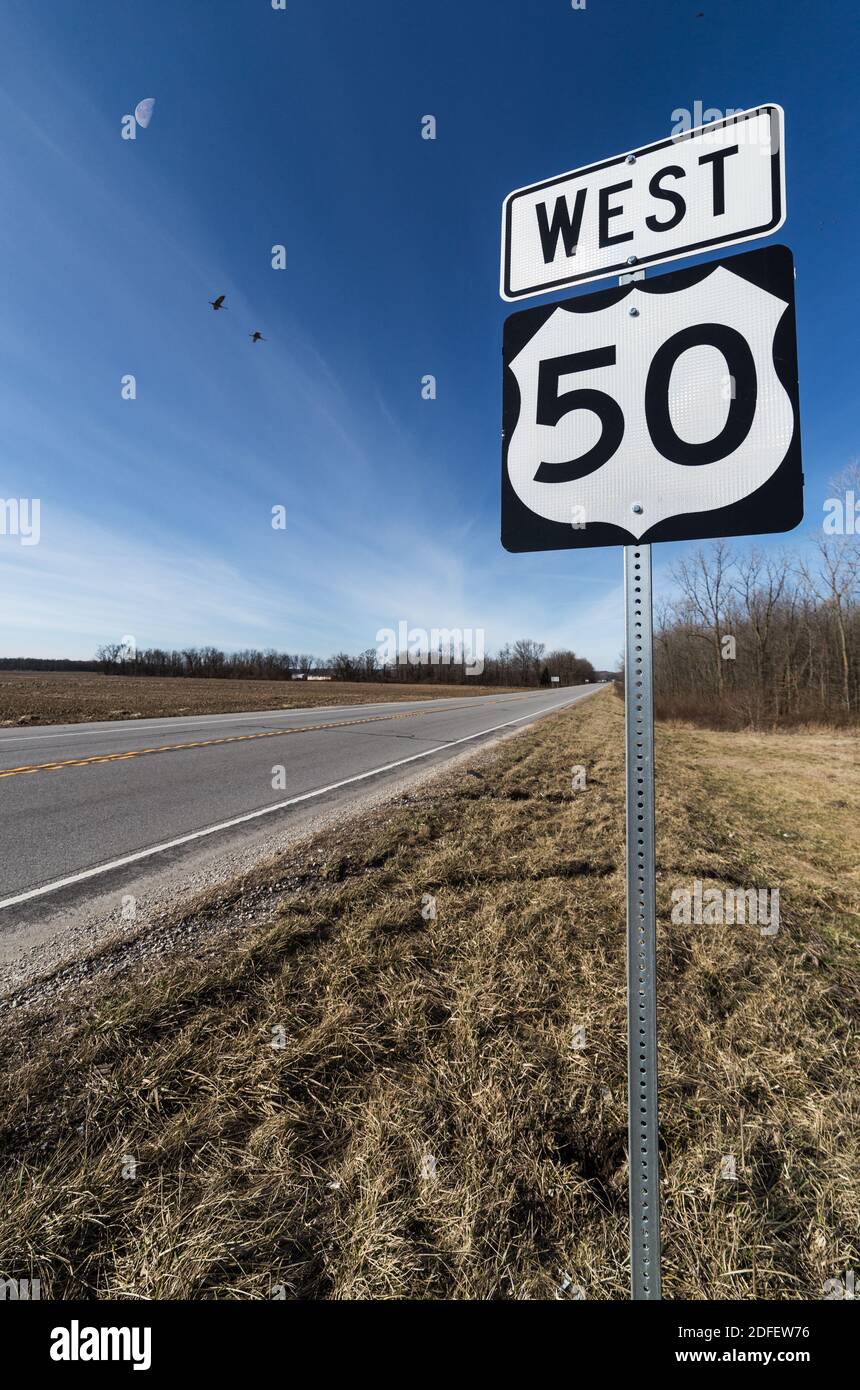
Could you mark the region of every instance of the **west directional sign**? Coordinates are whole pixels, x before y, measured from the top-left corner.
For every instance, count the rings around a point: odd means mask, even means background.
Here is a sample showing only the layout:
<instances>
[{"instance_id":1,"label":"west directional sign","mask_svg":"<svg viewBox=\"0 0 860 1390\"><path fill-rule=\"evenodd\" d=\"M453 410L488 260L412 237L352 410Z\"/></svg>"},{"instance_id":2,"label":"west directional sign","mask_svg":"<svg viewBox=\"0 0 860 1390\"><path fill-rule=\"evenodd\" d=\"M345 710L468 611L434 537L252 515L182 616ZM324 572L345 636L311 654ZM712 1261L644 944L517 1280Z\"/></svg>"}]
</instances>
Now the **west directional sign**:
<instances>
[{"instance_id":1,"label":"west directional sign","mask_svg":"<svg viewBox=\"0 0 860 1390\"><path fill-rule=\"evenodd\" d=\"M798 525L803 516L793 258L787 247L773 246L511 314L504 329L502 541L507 550L519 552L784 532Z\"/></svg>"},{"instance_id":2,"label":"west directional sign","mask_svg":"<svg viewBox=\"0 0 860 1390\"><path fill-rule=\"evenodd\" d=\"M635 150L514 191L504 200L502 218L501 296L510 302L619 273L773 234L785 222L784 124L781 106L765 104L697 128L680 132Z\"/></svg>"}]
</instances>

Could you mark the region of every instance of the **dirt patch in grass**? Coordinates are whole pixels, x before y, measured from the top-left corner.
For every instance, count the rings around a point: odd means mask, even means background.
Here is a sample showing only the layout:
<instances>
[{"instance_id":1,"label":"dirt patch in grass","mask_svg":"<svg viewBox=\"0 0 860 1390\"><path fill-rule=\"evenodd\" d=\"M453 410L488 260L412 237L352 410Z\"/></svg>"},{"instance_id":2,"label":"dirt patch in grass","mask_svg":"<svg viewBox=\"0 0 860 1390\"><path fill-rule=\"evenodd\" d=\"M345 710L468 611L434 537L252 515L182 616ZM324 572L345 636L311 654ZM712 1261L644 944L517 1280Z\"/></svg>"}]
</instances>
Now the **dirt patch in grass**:
<instances>
[{"instance_id":1,"label":"dirt patch in grass","mask_svg":"<svg viewBox=\"0 0 860 1390\"><path fill-rule=\"evenodd\" d=\"M506 693L519 687L499 687L479 685L403 684L377 682L239 680L180 677L128 677L87 673L4 672L0 674L0 726L67 723L300 708L327 705L355 705L402 700L461 697Z\"/></svg>"},{"instance_id":2,"label":"dirt patch in grass","mask_svg":"<svg viewBox=\"0 0 860 1390\"><path fill-rule=\"evenodd\" d=\"M267 1298L281 1285L290 1298L555 1298L580 1285L588 1299L626 1299L626 1055L622 707L606 696L544 721L438 785L308 846L302 863L270 867L230 896L198 907L199 932L225 927L220 949L177 953L131 978L99 980L46 1007L8 1012L2 1026L0 1274L40 1278L47 1297ZM659 969L665 1297L820 1299L824 1282L858 1263L858 1097L851 1057L858 1011L857 945L860 904L860 772L851 738L794 735L783 745L766 737L661 728L658 732ZM781 887L781 930L765 938L756 927L671 924L671 891L698 878L707 886ZM571 791L571 766L587 766L587 789ZM736 1178L721 1178L724 1157L734 1157Z\"/></svg>"}]
</instances>

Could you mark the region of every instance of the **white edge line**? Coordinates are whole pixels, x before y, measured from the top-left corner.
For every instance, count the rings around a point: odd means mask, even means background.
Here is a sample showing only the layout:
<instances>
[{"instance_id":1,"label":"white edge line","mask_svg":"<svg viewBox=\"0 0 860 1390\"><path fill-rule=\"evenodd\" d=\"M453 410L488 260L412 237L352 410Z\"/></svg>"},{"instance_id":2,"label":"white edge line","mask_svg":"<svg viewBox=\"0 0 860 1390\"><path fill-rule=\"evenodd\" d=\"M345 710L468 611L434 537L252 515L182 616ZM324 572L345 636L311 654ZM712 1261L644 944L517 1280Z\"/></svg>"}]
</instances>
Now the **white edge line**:
<instances>
[{"instance_id":1,"label":"white edge line","mask_svg":"<svg viewBox=\"0 0 860 1390\"><path fill-rule=\"evenodd\" d=\"M435 753L531 719L566 708L593 693L587 692L546 710L534 711L519 717L393 762L297 796L271 806L267 806L231 819L142 850L0 901L0 909L14 906L72 885L107 873L113 870L303 802L429 756ZM603 687L595 686L595 692Z\"/></svg>"}]
</instances>

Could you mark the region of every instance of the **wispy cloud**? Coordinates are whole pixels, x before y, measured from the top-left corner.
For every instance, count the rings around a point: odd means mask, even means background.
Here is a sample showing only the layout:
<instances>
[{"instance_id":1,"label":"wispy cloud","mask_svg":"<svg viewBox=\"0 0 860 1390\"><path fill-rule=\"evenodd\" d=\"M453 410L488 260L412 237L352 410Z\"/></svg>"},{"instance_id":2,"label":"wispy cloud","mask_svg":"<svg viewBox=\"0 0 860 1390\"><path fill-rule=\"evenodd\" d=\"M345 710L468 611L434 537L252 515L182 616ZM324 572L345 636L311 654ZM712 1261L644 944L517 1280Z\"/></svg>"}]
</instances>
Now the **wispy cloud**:
<instances>
[{"instance_id":1,"label":"wispy cloud","mask_svg":"<svg viewBox=\"0 0 860 1390\"><path fill-rule=\"evenodd\" d=\"M26 84L0 97L7 146L0 158L13 218L7 225L5 251L17 272L0 327L0 404L7 422L0 495L42 497L42 540L24 549L11 537L0 538L0 577L15 599L0 618L1 650L10 655L89 656L100 643L132 632L140 645L272 646L328 653L374 645L377 630L403 619L416 626L485 628L490 648L522 635L577 648L603 664L615 658L612 610L617 584L586 564L557 584L558 560L507 559L500 551L496 527L475 512L456 460L438 457L385 382L372 380L356 343L344 370L342 344L295 308L290 278L265 269L266 280L238 271L221 234L147 153L144 138L159 139L157 122L133 151L120 148L117 125L107 137L105 113L87 91L47 54L43 76L56 97L51 108ZM136 375L137 400L120 400L120 376ZM271 507L286 507L287 530L272 531ZM213 315L206 300L226 292L227 314ZM44 254L59 228L63 255ZM252 348L247 333L260 327L268 341ZM482 466L499 467L491 452Z\"/></svg>"}]
</instances>

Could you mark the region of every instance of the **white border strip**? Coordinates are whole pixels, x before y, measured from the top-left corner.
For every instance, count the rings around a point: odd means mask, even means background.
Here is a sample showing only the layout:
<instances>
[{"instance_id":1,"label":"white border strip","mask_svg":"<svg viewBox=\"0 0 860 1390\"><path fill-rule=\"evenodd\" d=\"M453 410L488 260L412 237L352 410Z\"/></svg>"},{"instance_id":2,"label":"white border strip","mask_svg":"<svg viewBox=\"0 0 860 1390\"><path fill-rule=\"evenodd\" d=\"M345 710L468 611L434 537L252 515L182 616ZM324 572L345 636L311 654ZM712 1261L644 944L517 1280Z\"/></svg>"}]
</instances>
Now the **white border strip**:
<instances>
[{"instance_id":1,"label":"white border strip","mask_svg":"<svg viewBox=\"0 0 860 1390\"><path fill-rule=\"evenodd\" d=\"M594 691L582 693L563 703L519 717L404 758L283 801L133 853L0 901L0 909L11 907L75 884L107 873L113 870L267 815L432 755L437 752L450 748L542 715L557 712L602 689L603 685L596 685Z\"/></svg>"}]
</instances>

